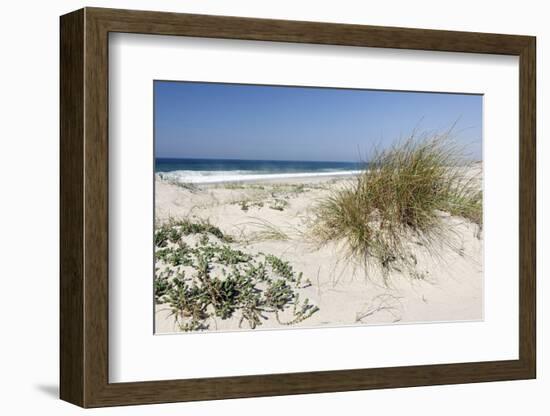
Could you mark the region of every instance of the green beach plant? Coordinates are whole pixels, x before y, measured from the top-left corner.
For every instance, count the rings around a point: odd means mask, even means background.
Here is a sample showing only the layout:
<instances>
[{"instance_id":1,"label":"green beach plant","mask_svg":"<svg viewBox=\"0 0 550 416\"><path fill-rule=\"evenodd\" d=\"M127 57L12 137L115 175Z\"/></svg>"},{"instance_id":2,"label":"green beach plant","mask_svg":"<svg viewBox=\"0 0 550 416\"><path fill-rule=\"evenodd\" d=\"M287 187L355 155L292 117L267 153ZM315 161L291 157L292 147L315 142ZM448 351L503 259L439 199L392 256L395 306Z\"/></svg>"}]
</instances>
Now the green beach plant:
<instances>
[{"instance_id":1,"label":"green beach plant","mask_svg":"<svg viewBox=\"0 0 550 416\"><path fill-rule=\"evenodd\" d=\"M274 198L269 205L269 208L275 210L279 211L283 211L289 204L287 200L282 199L278 198Z\"/></svg>"},{"instance_id":2,"label":"green beach plant","mask_svg":"<svg viewBox=\"0 0 550 416\"><path fill-rule=\"evenodd\" d=\"M171 218L163 224L156 225L154 236L155 247L166 247L168 243L177 243L183 237L192 234L210 234L225 242L232 242L233 238L229 235L225 234L217 227L213 225L207 220L200 220L194 221L190 219L177 219Z\"/></svg>"},{"instance_id":3,"label":"green beach plant","mask_svg":"<svg viewBox=\"0 0 550 416\"><path fill-rule=\"evenodd\" d=\"M257 201L249 199L244 199L246 200L241 200L233 203L240 206L241 210L246 212L251 208L255 208L259 209L263 207L264 205L263 201Z\"/></svg>"},{"instance_id":4,"label":"green beach plant","mask_svg":"<svg viewBox=\"0 0 550 416\"><path fill-rule=\"evenodd\" d=\"M189 220L171 221L159 226L155 234L157 264L154 287L156 303L167 307L181 331L192 331L209 329L212 322L218 319L224 320L234 318L238 319L239 327L246 322L251 329L258 327L272 314L280 325L294 325L308 318L319 310L307 299L301 302L298 290L306 287L310 284L308 280L304 281L302 274L295 272L290 264L275 256L261 253L249 254L230 246L228 237L217 228L206 222L193 223ZM192 247L184 238L191 234L197 234L201 236ZM209 235L217 236L218 241L210 240Z\"/></svg>"}]
</instances>

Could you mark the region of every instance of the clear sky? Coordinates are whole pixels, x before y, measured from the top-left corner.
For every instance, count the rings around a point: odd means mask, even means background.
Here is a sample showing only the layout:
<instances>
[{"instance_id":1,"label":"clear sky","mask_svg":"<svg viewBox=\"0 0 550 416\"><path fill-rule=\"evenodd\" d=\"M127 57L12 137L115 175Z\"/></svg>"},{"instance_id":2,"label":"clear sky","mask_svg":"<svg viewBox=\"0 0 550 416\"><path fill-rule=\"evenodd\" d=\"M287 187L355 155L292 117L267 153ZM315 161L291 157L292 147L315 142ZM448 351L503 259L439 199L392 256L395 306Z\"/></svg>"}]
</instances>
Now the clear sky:
<instances>
[{"instance_id":1,"label":"clear sky","mask_svg":"<svg viewBox=\"0 0 550 416\"><path fill-rule=\"evenodd\" d=\"M472 158L481 159L482 116L482 95L403 92L227 84L155 81L155 154L157 158L203 158L323 161L357 161L366 159L372 146L383 147L410 134L413 129L420 131L445 131L455 122L454 138L467 149Z\"/></svg>"}]
</instances>

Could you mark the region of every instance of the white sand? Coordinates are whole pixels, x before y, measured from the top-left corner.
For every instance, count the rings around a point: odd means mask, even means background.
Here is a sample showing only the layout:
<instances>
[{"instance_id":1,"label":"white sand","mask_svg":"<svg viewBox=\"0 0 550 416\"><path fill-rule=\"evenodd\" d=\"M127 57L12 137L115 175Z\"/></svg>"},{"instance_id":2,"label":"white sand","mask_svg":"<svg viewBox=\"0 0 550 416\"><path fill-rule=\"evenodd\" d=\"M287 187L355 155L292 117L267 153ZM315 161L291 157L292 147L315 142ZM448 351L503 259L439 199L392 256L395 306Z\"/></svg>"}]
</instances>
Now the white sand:
<instances>
[{"instance_id":1,"label":"white sand","mask_svg":"<svg viewBox=\"0 0 550 416\"><path fill-rule=\"evenodd\" d=\"M442 246L436 259L429 255L424 247L411 243L417 260L416 274L394 271L385 280L380 270L366 270L364 266L345 259L341 249L337 244L329 244L317 250L305 236L306 225L317 200L329 194L334 187L344 186L349 178L301 178L279 182L246 183L230 185L224 184L203 185L189 189L156 179L156 220L161 222L171 217L207 219L226 233L235 236L240 243L231 243L233 247L249 253L263 252L273 254L290 263L297 272L303 272L313 285L299 291L302 299L307 296L320 309L316 314L292 327L304 327L425 322L479 320L483 318L483 236L476 225L461 218L447 216L443 219L455 230L454 247ZM179 331L173 319L168 313L165 305L156 305L156 333L165 333ZM289 241L266 240L260 241L268 223L287 234ZM226 330L239 330L238 319L212 321L209 329ZM275 319L270 318L257 329L284 328ZM269 208L275 199L284 199L289 204L281 211ZM468 175L480 175L481 165L469 170ZM241 201L247 201L248 211L241 209ZM253 205L263 202L263 207Z\"/></svg>"}]
</instances>

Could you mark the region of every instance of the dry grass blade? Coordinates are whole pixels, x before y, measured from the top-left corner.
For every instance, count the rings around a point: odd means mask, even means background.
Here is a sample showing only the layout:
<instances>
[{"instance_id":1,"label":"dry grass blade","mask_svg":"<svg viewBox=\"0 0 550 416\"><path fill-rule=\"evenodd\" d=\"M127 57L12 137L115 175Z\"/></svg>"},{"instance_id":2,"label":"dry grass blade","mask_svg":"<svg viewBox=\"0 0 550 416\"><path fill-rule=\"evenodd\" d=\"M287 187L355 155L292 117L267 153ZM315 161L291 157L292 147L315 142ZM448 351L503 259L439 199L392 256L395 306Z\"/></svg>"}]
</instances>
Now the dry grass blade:
<instances>
[{"instance_id":1,"label":"dry grass blade","mask_svg":"<svg viewBox=\"0 0 550 416\"><path fill-rule=\"evenodd\" d=\"M290 238L288 234L279 227L264 219L260 218L255 218L255 221L245 223L245 225L251 226L258 230L252 233L251 237L248 238L253 241L266 241L270 240L277 241L288 241Z\"/></svg>"}]
</instances>

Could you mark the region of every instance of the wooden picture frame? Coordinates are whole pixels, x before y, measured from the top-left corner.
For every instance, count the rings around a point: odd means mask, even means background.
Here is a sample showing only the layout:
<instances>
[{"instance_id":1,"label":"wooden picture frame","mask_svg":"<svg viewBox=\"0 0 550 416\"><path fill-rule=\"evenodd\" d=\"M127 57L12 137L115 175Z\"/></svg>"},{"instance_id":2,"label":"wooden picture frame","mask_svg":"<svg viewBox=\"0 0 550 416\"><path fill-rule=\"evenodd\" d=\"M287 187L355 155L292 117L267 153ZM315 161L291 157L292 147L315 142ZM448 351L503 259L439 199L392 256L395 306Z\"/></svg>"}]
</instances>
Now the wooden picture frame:
<instances>
[{"instance_id":1,"label":"wooden picture frame","mask_svg":"<svg viewBox=\"0 0 550 416\"><path fill-rule=\"evenodd\" d=\"M93 407L328 392L536 378L536 291L535 287L536 243L536 196L535 37L523 36L322 23L92 8L86 8L62 16L60 21L61 45L60 137L61 142L60 167L60 393L61 399L83 407ZM114 32L303 43L508 55L518 56L520 69L519 92L520 221L519 226L519 360L514 360L297 373L125 383L110 383L108 377L108 170L108 34Z\"/></svg>"}]
</instances>

